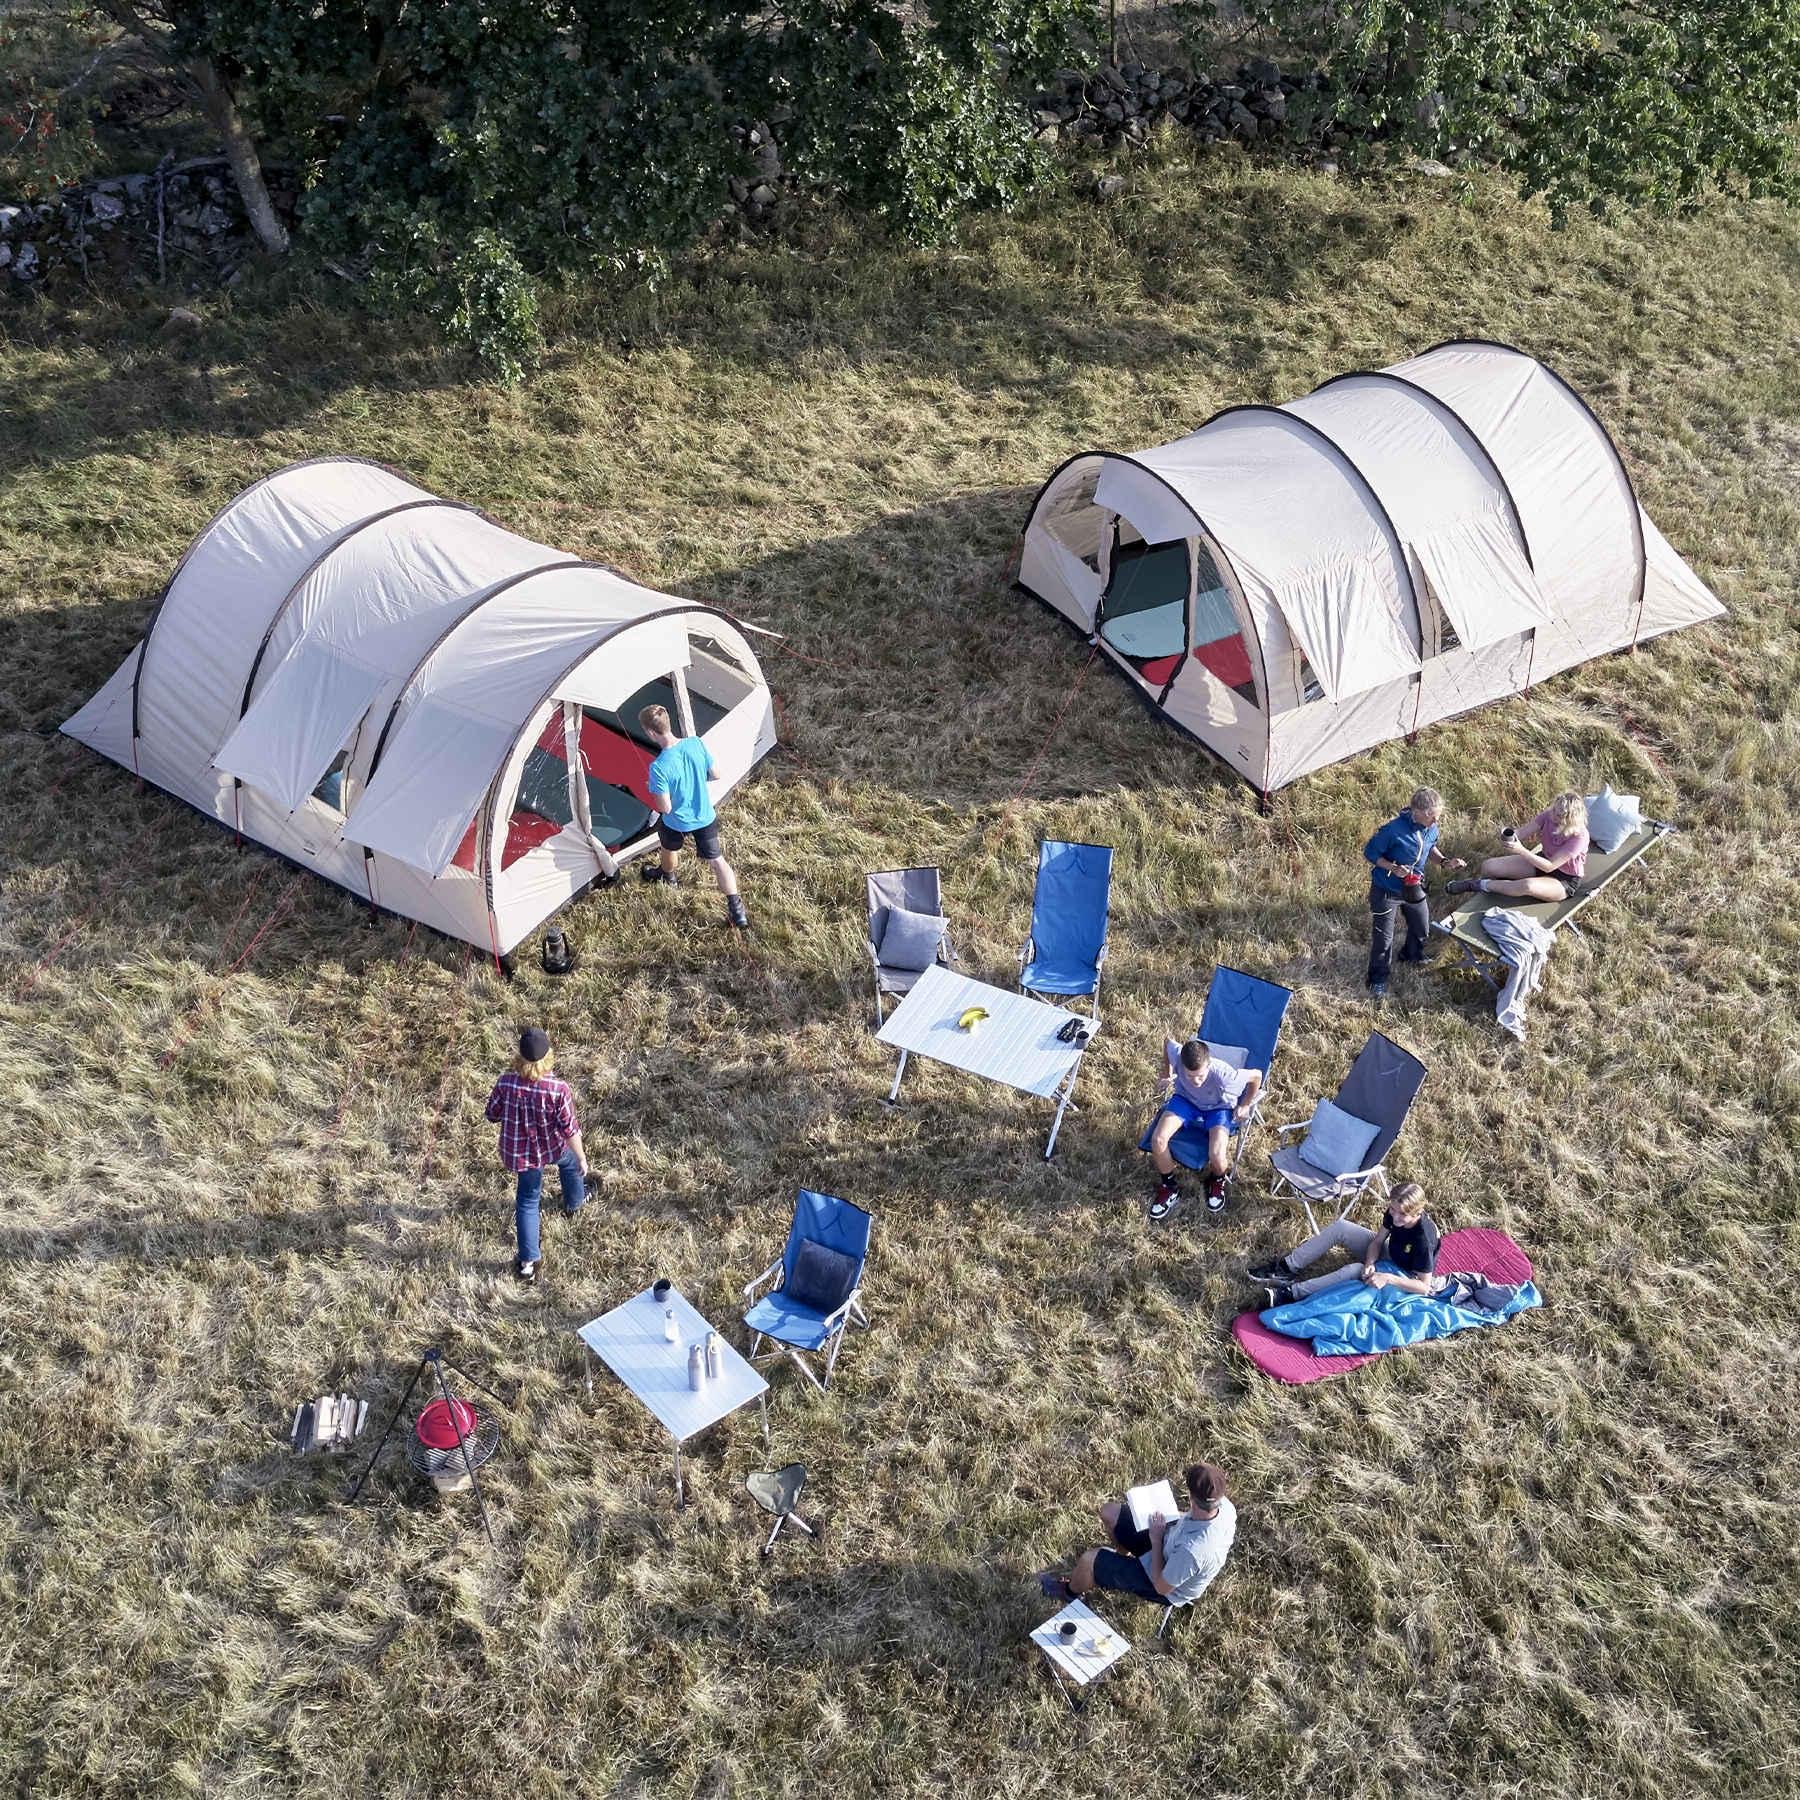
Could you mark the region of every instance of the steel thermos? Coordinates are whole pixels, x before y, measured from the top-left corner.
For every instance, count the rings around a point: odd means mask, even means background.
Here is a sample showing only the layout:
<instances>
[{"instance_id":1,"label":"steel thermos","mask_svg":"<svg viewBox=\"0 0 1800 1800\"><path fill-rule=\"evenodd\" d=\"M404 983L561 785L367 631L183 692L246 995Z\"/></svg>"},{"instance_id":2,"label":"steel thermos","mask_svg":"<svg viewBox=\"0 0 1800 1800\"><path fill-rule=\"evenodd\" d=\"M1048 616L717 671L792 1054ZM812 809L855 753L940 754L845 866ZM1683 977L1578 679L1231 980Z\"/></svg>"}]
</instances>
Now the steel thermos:
<instances>
[{"instance_id":1,"label":"steel thermos","mask_svg":"<svg viewBox=\"0 0 1800 1800\"><path fill-rule=\"evenodd\" d=\"M717 1380L721 1373L721 1363L720 1340L718 1335L716 1331L708 1333L705 1349L705 1369L707 1378Z\"/></svg>"},{"instance_id":2,"label":"steel thermos","mask_svg":"<svg viewBox=\"0 0 1800 1800\"><path fill-rule=\"evenodd\" d=\"M702 1389L705 1377L705 1365L702 1347L698 1342L690 1347L688 1359L688 1376L690 1389L697 1392Z\"/></svg>"}]
</instances>

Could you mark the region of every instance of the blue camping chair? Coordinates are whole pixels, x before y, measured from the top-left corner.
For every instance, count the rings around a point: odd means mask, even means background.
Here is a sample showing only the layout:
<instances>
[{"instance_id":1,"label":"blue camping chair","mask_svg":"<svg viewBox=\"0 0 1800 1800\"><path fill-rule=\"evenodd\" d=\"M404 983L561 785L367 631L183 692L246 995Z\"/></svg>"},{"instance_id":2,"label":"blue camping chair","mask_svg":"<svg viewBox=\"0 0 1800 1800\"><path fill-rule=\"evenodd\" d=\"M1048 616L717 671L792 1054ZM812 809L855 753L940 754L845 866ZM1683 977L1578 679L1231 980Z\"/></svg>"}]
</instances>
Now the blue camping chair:
<instances>
[{"instance_id":1,"label":"blue camping chair","mask_svg":"<svg viewBox=\"0 0 1800 1800\"><path fill-rule=\"evenodd\" d=\"M1243 1126L1259 1124L1264 1101L1268 1098L1273 1061L1286 1011L1292 998L1292 990L1220 964L1214 970L1196 1035L1213 1047L1242 1053L1241 1066L1263 1070L1264 1084ZM1206 1132L1195 1123L1184 1126L1171 1141L1170 1152L1176 1162L1192 1171L1204 1170L1210 1158ZM1159 1107L1147 1123L1138 1149L1148 1152ZM1236 1136L1242 1128L1235 1120L1228 1129Z\"/></svg>"},{"instance_id":2,"label":"blue camping chair","mask_svg":"<svg viewBox=\"0 0 1800 1800\"><path fill-rule=\"evenodd\" d=\"M869 1323L860 1306L860 1293L872 1226L870 1214L843 1200L801 1188L783 1256L742 1290L750 1307L743 1324L755 1334L749 1360L765 1359L762 1347L766 1338L781 1348L766 1355L786 1354L817 1388L827 1388L846 1327L852 1323L866 1328ZM805 1357L826 1351L823 1377L813 1371ZM758 1290L780 1277L779 1282L757 1299Z\"/></svg>"},{"instance_id":3,"label":"blue camping chair","mask_svg":"<svg viewBox=\"0 0 1800 1800\"><path fill-rule=\"evenodd\" d=\"M1020 990L1033 997L1062 1000L1088 996L1092 1013L1098 1017L1098 994L1105 955L1113 855L1112 847L1046 839L1040 842L1030 932L1021 956Z\"/></svg>"}]
</instances>

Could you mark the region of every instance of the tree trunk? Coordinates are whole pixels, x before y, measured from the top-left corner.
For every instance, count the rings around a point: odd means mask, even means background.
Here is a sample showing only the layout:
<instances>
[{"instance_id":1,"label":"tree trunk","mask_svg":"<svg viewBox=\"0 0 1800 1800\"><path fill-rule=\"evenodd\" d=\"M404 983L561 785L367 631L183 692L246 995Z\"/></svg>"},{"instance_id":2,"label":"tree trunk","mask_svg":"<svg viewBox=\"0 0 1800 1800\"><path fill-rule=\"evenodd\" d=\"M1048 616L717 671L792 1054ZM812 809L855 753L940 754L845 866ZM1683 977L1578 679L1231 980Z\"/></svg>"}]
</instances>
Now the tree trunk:
<instances>
[{"instance_id":1,"label":"tree trunk","mask_svg":"<svg viewBox=\"0 0 1800 1800\"><path fill-rule=\"evenodd\" d=\"M262 248L273 256L284 253L289 247L289 236L270 198L253 138L235 104L234 97L210 58L196 58L188 67L208 120L219 133L230 169L251 225Z\"/></svg>"}]
</instances>

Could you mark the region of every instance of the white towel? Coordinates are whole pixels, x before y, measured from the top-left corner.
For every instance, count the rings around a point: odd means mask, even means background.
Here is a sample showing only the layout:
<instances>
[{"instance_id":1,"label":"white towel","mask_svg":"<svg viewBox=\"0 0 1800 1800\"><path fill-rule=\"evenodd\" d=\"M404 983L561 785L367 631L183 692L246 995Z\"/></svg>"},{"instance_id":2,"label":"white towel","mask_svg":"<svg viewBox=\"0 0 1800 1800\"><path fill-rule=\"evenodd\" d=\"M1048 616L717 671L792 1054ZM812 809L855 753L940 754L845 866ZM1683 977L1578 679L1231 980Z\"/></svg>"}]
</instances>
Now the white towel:
<instances>
[{"instance_id":1,"label":"white towel","mask_svg":"<svg viewBox=\"0 0 1800 1800\"><path fill-rule=\"evenodd\" d=\"M1494 908L1481 915L1481 925L1509 966L1509 976L1496 1004L1497 1023L1522 1043L1525 1038L1525 1023L1528 997L1541 984L1543 972L1553 941L1553 934L1535 921L1511 909Z\"/></svg>"}]
</instances>

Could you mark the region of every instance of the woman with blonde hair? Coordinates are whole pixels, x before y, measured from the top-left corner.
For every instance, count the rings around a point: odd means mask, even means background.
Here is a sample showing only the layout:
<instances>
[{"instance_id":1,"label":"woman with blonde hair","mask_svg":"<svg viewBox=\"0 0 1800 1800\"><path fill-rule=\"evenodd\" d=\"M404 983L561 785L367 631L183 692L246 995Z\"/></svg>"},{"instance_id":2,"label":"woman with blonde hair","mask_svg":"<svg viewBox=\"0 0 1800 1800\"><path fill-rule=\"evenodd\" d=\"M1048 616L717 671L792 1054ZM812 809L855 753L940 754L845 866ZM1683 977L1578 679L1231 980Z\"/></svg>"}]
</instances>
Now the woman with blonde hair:
<instances>
[{"instance_id":1,"label":"woman with blonde hair","mask_svg":"<svg viewBox=\"0 0 1800 1800\"><path fill-rule=\"evenodd\" d=\"M1379 1230L1372 1230L1341 1217L1283 1256L1248 1268L1250 1280L1268 1289L1271 1307L1290 1304L1334 1285L1356 1279L1373 1288L1389 1287L1428 1296L1445 1285L1434 1272L1440 1235L1428 1212L1425 1192L1417 1182L1405 1181L1395 1184ZM1352 1259L1322 1275L1301 1280L1301 1273L1335 1248L1342 1248Z\"/></svg>"},{"instance_id":2,"label":"woman with blonde hair","mask_svg":"<svg viewBox=\"0 0 1800 1800\"><path fill-rule=\"evenodd\" d=\"M1558 794L1542 811L1521 827L1507 826L1500 835L1508 853L1484 860L1478 879L1447 883L1446 893L1461 893L1479 890L1502 896L1554 902L1568 897L1583 876L1590 842L1585 799L1579 791L1569 790Z\"/></svg>"},{"instance_id":3,"label":"woman with blonde hair","mask_svg":"<svg viewBox=\"0 0 1800 1800\"><path fill-rule=\"evenodd\" d=\"M522 1283L534 1283L541 1258L540 1213L544 1170L557 1167L564 1215L574 1215L585 1202L588 1167L569 1083L553 1076L554 1060L548 1033L534 1025L520 1035L517 1058L494 1086L486 1103L485 1117L499 1126L499 1156L504 1167L516 1174L515 1223L517 1242L514 1273Z\"/></svg>"}]
</instances>

